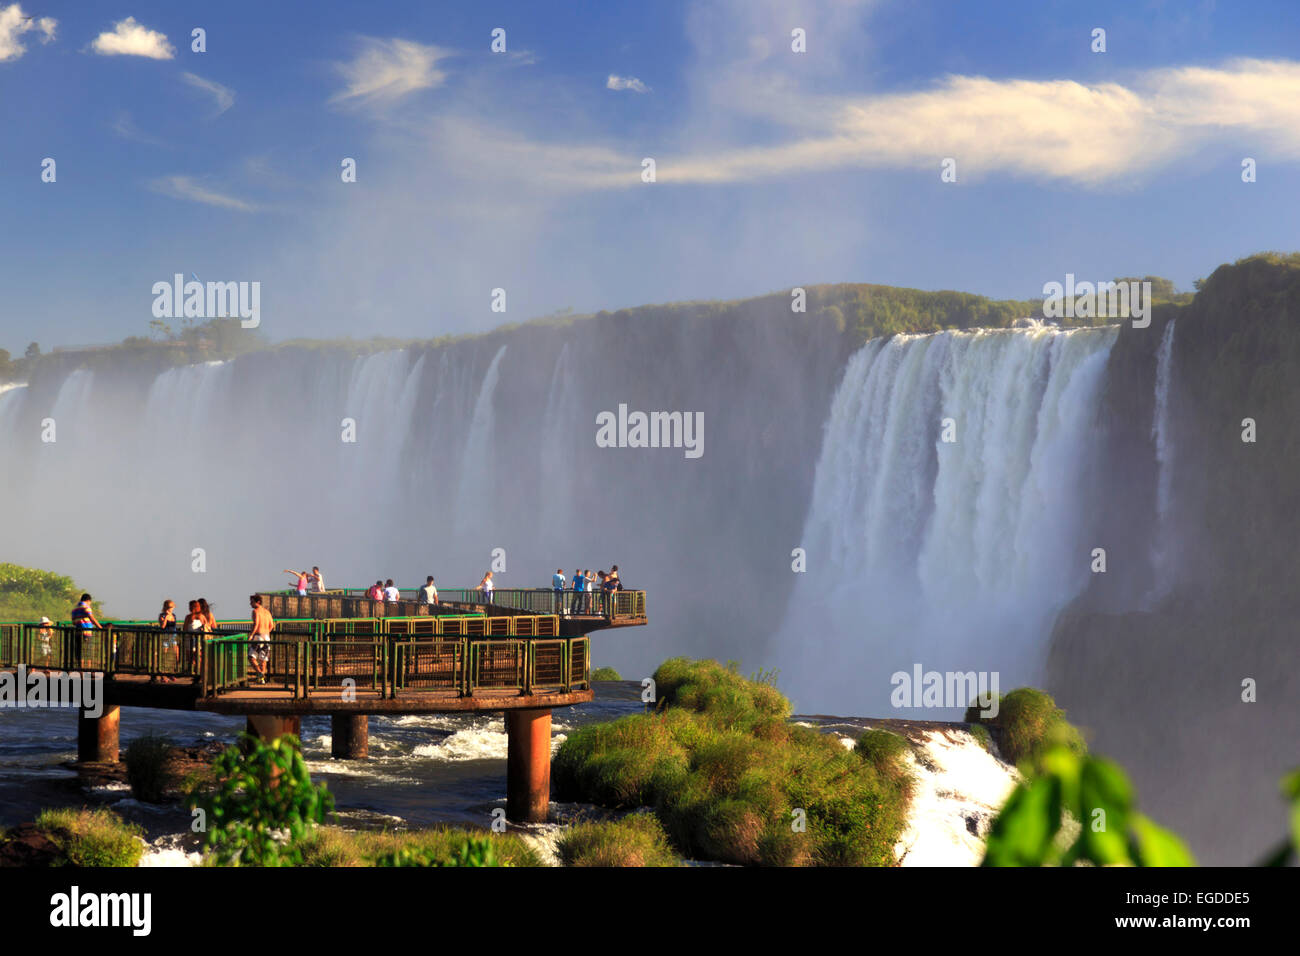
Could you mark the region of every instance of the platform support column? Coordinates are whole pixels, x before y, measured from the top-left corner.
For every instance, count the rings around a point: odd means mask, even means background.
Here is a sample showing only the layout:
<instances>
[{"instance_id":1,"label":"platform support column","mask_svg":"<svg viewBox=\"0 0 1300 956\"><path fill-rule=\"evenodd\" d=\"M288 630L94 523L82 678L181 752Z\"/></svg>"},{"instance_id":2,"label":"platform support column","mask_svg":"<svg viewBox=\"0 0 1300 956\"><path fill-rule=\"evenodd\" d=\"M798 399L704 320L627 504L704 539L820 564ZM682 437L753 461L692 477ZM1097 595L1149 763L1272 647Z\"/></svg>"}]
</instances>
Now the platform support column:
<instances>
[{"instance_id":1,"label":"platform support column","mask_svg":"<svg viewBox=\"0 0 1300 956\"><path fill-rule=\"evenodd\" d=\"M331 716L332 740L332 756L337 759L365 759L368 755L368 719L367 715L335 714Z\"/></svg>"},{"instance_id":2,"label":"platform support column","mask_svg":"<svg viewBox=\"0 0 1300 956\"><path fill-rule=\"evenodd\" d=\"M247 732L260 739L263 743L268 743L285 734L292 734L301 738L301 718L297 716L259 715L247 717Z\"/></svg>"},{"instance_id":3,"label":"platform support column","mask_svg":"<svg viewBox=\"0 0 1300 956\"><path fill-rule=\"evenodd\" d=\"M505 711L505 722L508 739L506 816L511 822L545 822L548 816L549 804L551 740L551 708L536 708L532 709L514 709Z\"/></svg>"},{"instance_id":4,"label":"platform support column","mask_svg":"<svg viewBox=\"0 0 1300 956\"><path fill-rule=\"evenodd\" d=\"M84 708L79 711L78 722L78 761L83 762L116 762L119 758L120 706L104 705L100 716L94 717L88 716Z\"/></svg>"}]
</instances>

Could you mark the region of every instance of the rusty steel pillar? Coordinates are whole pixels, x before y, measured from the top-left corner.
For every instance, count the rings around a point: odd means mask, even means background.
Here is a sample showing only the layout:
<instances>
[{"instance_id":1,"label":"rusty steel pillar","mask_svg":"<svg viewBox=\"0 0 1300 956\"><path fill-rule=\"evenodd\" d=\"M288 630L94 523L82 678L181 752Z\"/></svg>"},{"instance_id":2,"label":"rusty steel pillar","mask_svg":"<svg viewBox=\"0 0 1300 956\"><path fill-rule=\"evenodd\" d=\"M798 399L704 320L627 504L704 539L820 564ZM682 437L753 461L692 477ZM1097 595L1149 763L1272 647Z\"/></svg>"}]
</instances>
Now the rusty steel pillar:
<instances>
[{"instance_id":1,"label":"rusty steel pillar","mask_svg":"<svg viewBox=\"0 0 1300 956\"><path fill-rule=\"evenodd\" d=\"M301 738L301 718L297 716L256 715L247 717L247 732L252 735L267 743L285 734L292 734Z\"/></svg>"},{"instance_id":2,"label":"rusty steel pillar","mask_svg":"<svg viewBox=\"0 0 1300 956\"><path fill-rule=\"evenodd\" d=\"M119 758L120 707L105 705L101 717L88 717L84 708L78 713L78 761L83 762L116 762Z\"/></svg>"},{"instance_id":3,"label":"rusty steel pillar","mask_svg":"<svg viewBox=\"0 0 1300 956\"><path fill-rule=\"evenodd\" d=\"M332 742L332 756L337 759L365 759L368 755L368 719L367 715L335 714L331 716Z\"/></svg>"},{"instance_id":4,"label":"rusty steel pillar","mask_svg":"<svg viewBox=\"0 0 1300 956\"><path fill-rule=\"evenodd\" d=\"M549 804L551 742L551 708L506 710L505 722L508 739L506 816L512 822L545 822L548 816Z\"/></svg>"}]
</instances>

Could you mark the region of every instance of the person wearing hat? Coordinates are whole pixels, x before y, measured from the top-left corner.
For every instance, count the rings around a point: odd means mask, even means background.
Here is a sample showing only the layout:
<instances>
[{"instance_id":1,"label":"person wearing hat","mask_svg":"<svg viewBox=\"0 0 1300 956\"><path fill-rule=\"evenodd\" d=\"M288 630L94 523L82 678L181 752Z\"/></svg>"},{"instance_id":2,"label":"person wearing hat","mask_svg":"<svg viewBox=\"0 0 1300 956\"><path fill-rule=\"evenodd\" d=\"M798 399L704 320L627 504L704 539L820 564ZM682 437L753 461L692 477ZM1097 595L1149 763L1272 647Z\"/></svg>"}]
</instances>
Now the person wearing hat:
<instances>
[{"instance_id":1,"label":"person wearing hat","mask_svg":"<svg viewBox=\"0 0 1300 956\"><path fill-rule=\"evenodd\" d=\"M48 616L42 616L39 622L41 626L37 634L44 666L48 667L50 663L51 653L51 641L53 634L53 623Z\"/></svg>"}]
</instances>

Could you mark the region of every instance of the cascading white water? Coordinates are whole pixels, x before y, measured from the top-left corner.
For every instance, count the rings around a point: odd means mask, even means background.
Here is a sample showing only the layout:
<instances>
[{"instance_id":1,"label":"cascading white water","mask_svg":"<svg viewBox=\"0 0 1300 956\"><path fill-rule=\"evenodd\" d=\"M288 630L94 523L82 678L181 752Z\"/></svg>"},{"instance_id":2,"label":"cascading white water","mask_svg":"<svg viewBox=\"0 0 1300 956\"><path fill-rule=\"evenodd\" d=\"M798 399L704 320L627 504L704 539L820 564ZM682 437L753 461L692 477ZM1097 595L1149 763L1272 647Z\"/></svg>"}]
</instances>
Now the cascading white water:
<instances>
[{"instance_id":1,"label":"cascading white water","mask_svg":"<svg viewBox=\"0 0 1300 956\"><path fill-rule=\"evenodd\" d=\"M579 367L571 356L572 345L566 343L561 350L553 372L547 398L541 450L542 506L539 510L541 539L550 541L563 540L566 530L574 526L575 516L573 482L574 447L578 436L577 424L581 412L577 392Z\"/></svg>"},{"instance_id":2,"label":"cascading white water","mask_svg":"<svg viewBox=\"0 0 1300 956\"><path fill-rule=\"evenodd\" d=\"M493 358L484 377L473 412L461 475L456 511L456 525L459 532L467 532L488 513L493 504L492 465L495 390L499 379L499 366L508 346L502 345Z\"/></svg>"},{"instance_id":3,"label":"cascading white water","mask_svg":"<svg viewBox=\"0 0 1300 956\"><path fill-rule=\"evenodd\" d=\"M485 376L482 366L398 350L357 357L311 352L203 363L164 370L142 391L90 370L75 370L53 388L7 388L0 392L0 516L4 529L1 558L66 572L107 601L112 613L149 614L160 598L208 597L221 602L218 614L243 615L247 590L287 581L279 569L321 563L333 584L367 583L381 574L413 587L415 571L440 571L457 581L461 551L473 546L475 568L486 548L477 529L457 540L449 524L458 487L480 492L492 440L491 403L501 351ZM42 442L44 420L53 419L56 441Z\"/></svg>"},{"instance_id":4,"label":"cascading white water","mask_svg":"<svg viewBox=\"0 0 1300 956\"><path fill-rule=\"evenodd\" d=\"M866 344L847 366L828 421L803 538L808 570L798 580L774 654L783 688L799 702L840 713L885 713L895 671L998 672L1002 691L1037 678L1052 618L1088 582L1091 543L1077 506L1085 464L1097 450L1094 421L1107 358L1117 329L1063 331L1039 326L1025 331L984 331L896 337Z\"/></svg>"},{"instance_id":5,"label":"cascading white water","mask_svg":"<svg viewBox=\"0 0 1300 956\"><path fill-rule=\"evenodd\" d=\"M1157 354L1155 385L1155 405L1151 433L1155 444L1157 471L1156 494L1156 520L1152 551L1152 561L1155 577L1152 599L1165 595L1171 585L1170 551L1172 547L1170 514L1172 509L1172 485L1174 449L1171 431L1169 398L1172 377L1173 349L1176 320L1170 320L1165 327Z\"/></svg>"}]
</instances>

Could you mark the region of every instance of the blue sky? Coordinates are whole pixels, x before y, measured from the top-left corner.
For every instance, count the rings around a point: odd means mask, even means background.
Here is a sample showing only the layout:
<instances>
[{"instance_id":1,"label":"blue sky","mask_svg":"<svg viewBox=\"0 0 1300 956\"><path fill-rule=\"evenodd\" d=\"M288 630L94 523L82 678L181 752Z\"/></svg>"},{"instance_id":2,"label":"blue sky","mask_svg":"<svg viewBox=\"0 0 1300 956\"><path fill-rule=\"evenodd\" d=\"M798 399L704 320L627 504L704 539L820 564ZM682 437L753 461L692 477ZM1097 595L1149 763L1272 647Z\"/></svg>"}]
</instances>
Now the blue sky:
<instances>
[{"instance_id":1,"label":"blue sky","mask_svg":"<svg viewBox=\"0 0 1300 956\"><path fill-rule=\"evenodd\" d=\"M855 280L1028 298L1069 271L1086 280L1153 272L1186 287L1219 264L1262 249L1300 250L1300 4L1278 3L1002 3L990 10L959 3L730 0L713 2L261 4L0 2L0 235L5 293L0 308L0 346L19 353L33 338L45 347L116 340L149 331L153 283L181 272L206 279L262 282L262 331L270 338L466 333L571 307L580 312L657 302L741 297L802 284ZM658 182L641 183L641 158L656 158ZM507 289L507 314L490 311L491 289ZM807 30L807 53L790 51L792 28ZM357 160L357 183L340 181L342 158ZM1257 160L1258 182L1241 182L1242 158ZM940 182L943 158L956 159L957 183ZM490 52L493 28L506 29L506 53ZM1091 52L1093 27L1106 29L1106 53ZM44 157L57 161L57 182L40 181ZM205 28L207 52L191 51L192 28Z\"/></svg>"}]
</instances>

